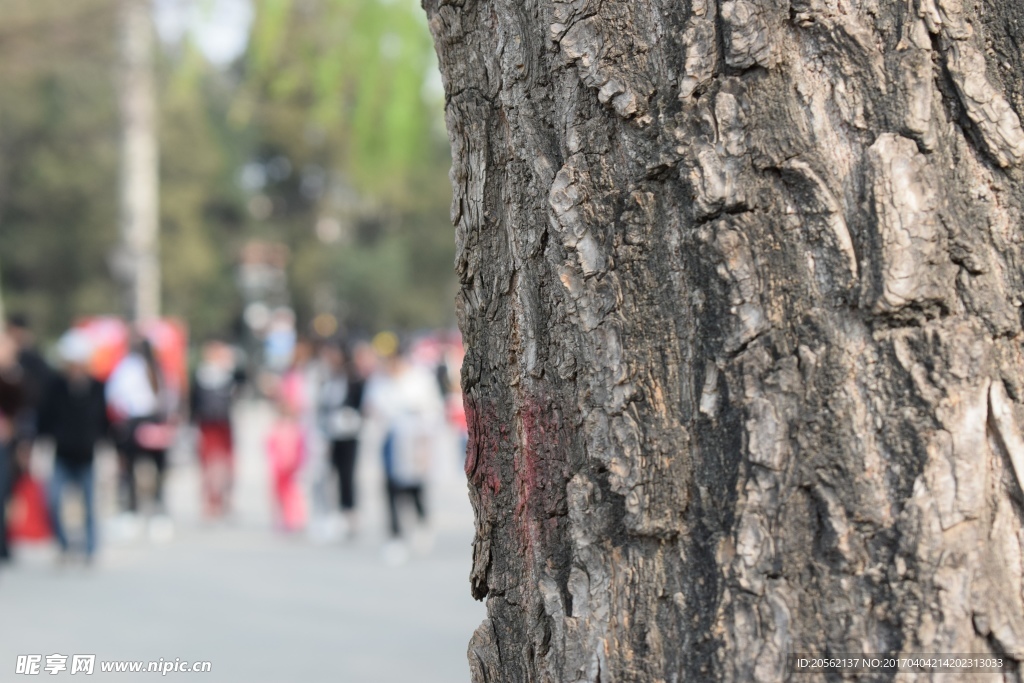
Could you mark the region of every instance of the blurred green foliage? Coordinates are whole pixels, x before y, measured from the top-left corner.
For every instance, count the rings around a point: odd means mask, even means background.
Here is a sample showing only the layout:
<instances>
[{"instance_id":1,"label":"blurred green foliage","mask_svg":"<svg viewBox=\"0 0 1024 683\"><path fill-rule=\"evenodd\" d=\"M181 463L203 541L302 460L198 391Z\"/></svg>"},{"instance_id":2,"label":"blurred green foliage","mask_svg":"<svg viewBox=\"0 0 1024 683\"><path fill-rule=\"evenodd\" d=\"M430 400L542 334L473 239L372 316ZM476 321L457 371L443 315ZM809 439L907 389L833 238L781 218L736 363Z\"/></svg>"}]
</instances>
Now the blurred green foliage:
<instances>
[{"instance_id":1,"label":"blurred green foliage","mask_svg":"<svg viewBox=\"0 0 1024 683\"><path fill-rule=\"evenodd\" d=\"M241 246L255 237L284 243L292 250L289 278L294 304L303 322L320 312L335 313L351 330L414 329L453 324L452 235L448 220L450 165L434 56L422 12L412 0L257 0L248 52L228 67L211 65L191 41L163 46L158 56L161 175L161 246L165 312L187 319L195 336L232 333L242 309L234 272ZM110 269L117 242L118 120L116 97L116 0L0 0L0 187L0 271L7 310L29 312L45 335L55 335L78 315L121 312L122 292Z\"/></svg>"},{"instance_id":2,"label":"blurred green foliage","mask_svg":"<svg viewBox=\"0 0 1024 683\"><path fill-rule=\"evenodd\" d=\"M78 33L99 34L114 31L113 16L103 4L90 0L83 0L82 7L69 8L56 1L20 2L2 0L0 4L0 147L0 267L8 310L29 310L45 329L55 329L75 314L105 311L118 298L106 266L109 249L117 237L116 174L118 159L116 121L113 117L115 92L110 69L113 46ZM82 55L72 60L64 55Z\"/></svg>"},{"instance_id":3,"label":"blurred green foliage","mask_svg":"<svg viewBox=\"0 0 1024 683\"><path fill-rule=\"evenodd\" d=\"M244 75L244 94L236 99L230 118L260 131L256 157L270 170L263 194L271 200L274 212L267 220L294 252L293 282L300 314L310 315L311 307L334 310L350 327L363 330L448 325L453 324L453 238L448 216L450 155L442 118L443 104L434 52L423 12L414 0L267 0L258 4ZM318 224L336 225L336 242L326 245L309 237Z\"/></svg>"}]
</instances>

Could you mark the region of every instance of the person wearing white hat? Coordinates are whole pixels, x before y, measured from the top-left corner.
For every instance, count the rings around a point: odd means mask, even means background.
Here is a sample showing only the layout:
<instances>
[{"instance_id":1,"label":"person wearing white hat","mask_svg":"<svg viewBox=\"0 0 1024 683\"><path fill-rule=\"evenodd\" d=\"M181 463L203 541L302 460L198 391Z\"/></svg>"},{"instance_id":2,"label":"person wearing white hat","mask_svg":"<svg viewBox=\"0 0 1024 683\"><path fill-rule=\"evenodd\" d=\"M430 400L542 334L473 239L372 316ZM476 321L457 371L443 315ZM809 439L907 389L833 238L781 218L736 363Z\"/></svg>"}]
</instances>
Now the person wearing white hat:
<instances>
[{"instance_id":1,"label":"person wearing white hat","mask_svg":"<svg viewBox=\"0 0 1024 683\"><path fill-rule=\"evenodd\" d=\"M62 552L62 560L68 555L70 548L61 513L61 503L64 490L71 483L82 490L85 510L85 544L82 550L87 562L91 561L96 551L97 541L93 487L93 464L95 448L98 441L107 437L109 429L104 386L89 373L94 350L89 338L80 331L72 330L64 335L58 343L58 351L62 364L62 371L53 379L44 395L39 416L39 434L53 438L55 445L54 469L48 492L48 503L54 534Z\"/></svg>"}]
</instances>

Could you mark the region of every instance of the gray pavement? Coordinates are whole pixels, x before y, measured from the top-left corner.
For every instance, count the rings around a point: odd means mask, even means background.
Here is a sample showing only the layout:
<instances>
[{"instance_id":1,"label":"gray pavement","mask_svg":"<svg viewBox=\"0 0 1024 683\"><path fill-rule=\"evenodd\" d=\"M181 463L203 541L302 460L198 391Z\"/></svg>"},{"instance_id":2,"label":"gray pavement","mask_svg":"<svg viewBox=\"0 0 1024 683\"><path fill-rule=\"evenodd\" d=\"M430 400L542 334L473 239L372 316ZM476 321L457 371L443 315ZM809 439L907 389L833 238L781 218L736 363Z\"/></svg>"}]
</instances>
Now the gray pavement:
<instances>
[{"instance_id":1,"label":"gray pavement","mask_svg":"<svg viewBox=\"0 0 1024 683\"><path fill-rule=\"evenodd\" d=\"M105 521L102 554L94 567L58 566L52 545L20 547L15 565L0 573L0 681L31 680L36 677L14 675L17 655L96 654L97 671L85 680L142 681L161 677L158 673L100 673L98 661L209 660L213 671L203 674L169 673L166 678L248 683L316 683L320 681L450 683L469 680L465 652L471 633L485 616L483 606L470 599L468 586L472 517L456 456L440 458L431 487L433 548L413 554L405 565L391 566L382 559L384 516L381 475L372 432L366 440L359 464L363 516L360 535L353 541L315 542L304 536L286 537L273 531L261 441L271 415L265 406L247 403L238 416L240 443L236 515L229 522L207 525L199 516L198 474L190 448L179 449L168 485L169 508L175 521L174 539L157 543L146 537L118 538L111 520L115 469L112 454L104 453L98 466ZM52 676L44 671L39 676L45 680L77 679L66 671ZM46 475L45 447L35 466Z\"/></svg>"}]
</instances>

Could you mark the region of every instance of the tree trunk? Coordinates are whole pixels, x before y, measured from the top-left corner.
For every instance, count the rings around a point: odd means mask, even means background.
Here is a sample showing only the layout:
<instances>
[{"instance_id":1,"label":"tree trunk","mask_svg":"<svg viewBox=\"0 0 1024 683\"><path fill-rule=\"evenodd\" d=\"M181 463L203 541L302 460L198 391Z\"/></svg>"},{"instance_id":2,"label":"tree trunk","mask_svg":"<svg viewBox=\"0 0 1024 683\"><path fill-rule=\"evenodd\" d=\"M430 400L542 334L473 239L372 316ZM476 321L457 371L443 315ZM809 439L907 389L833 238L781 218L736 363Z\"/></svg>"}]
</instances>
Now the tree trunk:
<instances>
[{"instance_id":1,"label":"tree trunk","mask_svg":"<svg viewBox=\"0 0 1024 683\"><path fill-rule=\"evenodd\" d=\"M119 90L122 132L121 151L120 212L122 242L122 275L129 285L128 307L129 317L136 321L156 318L160 313L160 271L158 241L159 220L158 155L153 65L153 32L149 0L121 0L121 67Z\"/></svg>"},{"instance_id":2,"label":"tree trunk","mask_svg":"<svg viewBox=\"0 0 1024 683\"><path fill-rule=\"evenodd\" d=\"M474 681L775 681L788 679L787 656L793 653L1003 653L1012 660L1024 655L1024 606L1022 602L1024 359L1022 355L1024 136L1017 112L1024 112L1024 11L1017 0L606 0L424 0L444 76L453 170L460 322L469 346L463 373L471 433L467 469L477 522L471 585L490 615L469 645Z\"/></svg>"}]
</instances>

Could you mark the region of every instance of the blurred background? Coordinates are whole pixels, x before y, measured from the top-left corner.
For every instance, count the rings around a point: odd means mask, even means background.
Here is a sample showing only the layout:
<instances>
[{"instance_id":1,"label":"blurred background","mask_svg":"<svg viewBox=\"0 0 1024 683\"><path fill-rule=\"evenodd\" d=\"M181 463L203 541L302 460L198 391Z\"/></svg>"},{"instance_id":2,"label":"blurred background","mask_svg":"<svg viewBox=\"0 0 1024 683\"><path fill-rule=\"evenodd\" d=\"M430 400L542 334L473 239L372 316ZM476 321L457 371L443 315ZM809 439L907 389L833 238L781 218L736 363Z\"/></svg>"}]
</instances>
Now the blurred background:
<instances>
[{"instance_id":1,"label":"blurred background","mask_svg":"<svg viewBox=\"0 0 1024 683\"><path fill-rule=\"evenodd\" d=\"M98 679L132 680L132 676L99 671L103 660L210 660L212 681L466 681L465 644L485 614L467 590L473 522L462 471L467 433L458 380L463 346L454 325L449 153L443 118L444 94L424 14L414 0L0 0L0 321L0 487L9 546L0 553L0 681L12 678L28 656L96 654Z\"/></svg>"},{"instance_id":2,"label":"blurred background","mask_svg":"<svg viewBox=\"0 0 1024 683\"><path fill-rule=\"evenodd\" d=\"M239 267L245 246L257 239L286 247L287 296L304 324L323 312L355 330L415 329L453 325L453 240L449 217L449 150L443 122L443 92L424 13L413 0L154 0L143 4L156 35L151 48L153 130L159 152L159 265L163 275L162 313L187 319L193 337L239 330L248 293L239 284ZM31 310L39 334L52 338L77 316L123 312L125 270L120 195L124 124L120 103L126 86L122 0L0 0L0 247L4 302L8 310Z\"/></svg>"}]
</instances>

